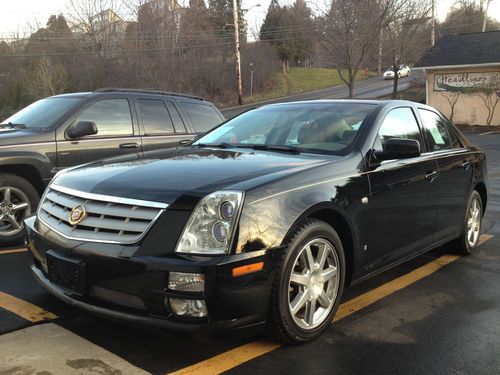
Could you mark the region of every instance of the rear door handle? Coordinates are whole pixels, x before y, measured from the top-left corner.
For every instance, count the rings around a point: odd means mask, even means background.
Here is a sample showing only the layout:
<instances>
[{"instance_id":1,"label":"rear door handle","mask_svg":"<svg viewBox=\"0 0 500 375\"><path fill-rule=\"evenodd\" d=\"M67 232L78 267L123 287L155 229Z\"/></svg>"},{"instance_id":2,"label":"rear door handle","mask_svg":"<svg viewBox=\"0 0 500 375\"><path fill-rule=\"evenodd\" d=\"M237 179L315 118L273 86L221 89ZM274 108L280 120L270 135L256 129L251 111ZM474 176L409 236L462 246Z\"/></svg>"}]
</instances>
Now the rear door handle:
<instances>
[{"instance_id":1,"label":"rear door handle","mask_svg":"<svg viewBox=\"0 0 500 375\"><path fill-rule=\"evenodd\" d=\"M438 176L438 172L434 170L431 170L426 172L425 179L430 182L434 181L437 177Z\"/></svg>"},{"instance_id":2,"label":"rear door handle","mask_svg":"<svg viewBox=\"0 0 500 375\"><path fill-rule=\"evenodd\" d=\"M186 139L188 140L183 140L179 141L179 144L182 145L189 145L187 144L191 143L192 140Z\"/></svg>"},{"instance_id":3,"label":"rear door handle","mask_svg":"<svg viewBox=\"0 0 500 375\"><path fill-rule=\"evenodd\" d=\"M122 149L137 149L139 147L138 143L124 143L119 145L119 147Z\"/></svg>"},{"instance_id":4,"label":"rear door handle","mask_svg":"<svg viewBox=\"0 0 500 375\"><path fill-rule=\"evenodd\" d=\"M466 160L461 164L461 167L465 169L466 170L468 170L470 166L470 161Z\"/></svg>"}]
</instances>

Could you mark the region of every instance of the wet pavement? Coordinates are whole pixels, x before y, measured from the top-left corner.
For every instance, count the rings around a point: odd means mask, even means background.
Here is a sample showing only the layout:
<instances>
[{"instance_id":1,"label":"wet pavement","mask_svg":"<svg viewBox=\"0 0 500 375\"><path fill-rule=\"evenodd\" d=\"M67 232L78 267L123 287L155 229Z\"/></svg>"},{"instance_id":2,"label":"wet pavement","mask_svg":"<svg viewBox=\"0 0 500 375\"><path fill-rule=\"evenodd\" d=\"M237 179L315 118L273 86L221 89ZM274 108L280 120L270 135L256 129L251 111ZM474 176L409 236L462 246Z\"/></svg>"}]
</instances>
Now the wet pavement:
<instances>
[{"instance_id":1,"label":"wet pavement","mask_svg":"<svg viewBox=\"0 0 500 375\"><path fill-rule=\"evenodd\" d=\"M469 138L487 151L490 185L488 205L483 227L482 245L473 255L466 257L451 256L437 249L347 290L338 314L339 319L316 341L299 347L282 347L262 336L232 337L207 341L179 335L174 336L133 328L85 314L62 303L39 287L29 273L27 252L0 253L0 374L114 374L138 374L143 373L164 374L172 372L198 374L226 372L238 374L297 373L359 374L496 374L500 371L500 202L500 133L489 133L483 128L464 130Z\"/></svg>"}]
</instances>

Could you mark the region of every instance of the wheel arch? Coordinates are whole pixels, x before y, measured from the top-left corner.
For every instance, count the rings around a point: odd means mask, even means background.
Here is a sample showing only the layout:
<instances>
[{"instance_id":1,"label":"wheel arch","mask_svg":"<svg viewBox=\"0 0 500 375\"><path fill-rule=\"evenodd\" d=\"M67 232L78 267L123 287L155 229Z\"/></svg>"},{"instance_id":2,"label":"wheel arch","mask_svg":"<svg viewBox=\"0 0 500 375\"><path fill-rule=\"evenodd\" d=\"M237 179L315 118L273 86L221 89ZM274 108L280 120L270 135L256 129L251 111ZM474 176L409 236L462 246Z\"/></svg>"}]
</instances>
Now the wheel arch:
<instances>
[{"instance_id":1,"label":"wheel arch","mask_svg":"<svg viewBox=\"0 0 500 375\"><path fill-rule=\"evenodd\" d=\"M293 224L288 231L283 241L283 244L287 242L289 238L302 221L309 218L324 221L335 229L339 236L343 246L346 263L346 275L345 284L348 285L351 283L354 269L354 245L353 232L347 218L343 215L333 206L327 203L320 203L306 210Z\"/></svg>"},{"instance_id":2,"label":"wheel arch","mask_svg":"<svg viewBox=\"0 0 500 375\"><path fill-rule=\"evenodd\" d=\"M32 165L26 164L10 164L8 165L0 165L0 173L6 173L16 175L26 180L36 189L40 196L42 195L45 188L43 180L41 175L37 168Z\"/></svg>"},{"instance_id":3,"label":"wheel arch","mask_svg":"<svg viewBox=\"0 0 500 375\"><path fill-rule=\"evenodd\" d=\"M483 216L484 214L486 209L487 201L487 191L486 186L483 182L479 182L474 186L474 190L478 191L479 195L480 195L483 207Z\"/></svg>"}]
</instances>

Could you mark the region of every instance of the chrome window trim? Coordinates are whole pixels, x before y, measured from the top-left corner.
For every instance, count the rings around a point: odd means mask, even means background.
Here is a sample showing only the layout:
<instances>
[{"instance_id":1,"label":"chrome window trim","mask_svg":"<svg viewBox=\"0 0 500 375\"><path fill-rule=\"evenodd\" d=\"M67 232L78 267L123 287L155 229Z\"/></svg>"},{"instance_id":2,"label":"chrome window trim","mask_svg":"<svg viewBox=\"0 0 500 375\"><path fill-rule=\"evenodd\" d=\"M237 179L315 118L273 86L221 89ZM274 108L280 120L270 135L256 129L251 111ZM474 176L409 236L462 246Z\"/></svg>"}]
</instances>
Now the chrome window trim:
<instances>
[{"instance_id":1,"label":"chrome window trim","mask_svg":"<svg viewBox=\"0 0 500 375\"><path fill-rule=\"evenodd\" d=\"M84 192L77 190L61 186L56 184L53 184L48 187L63 193L87 199L123 204L149 207L161 209L166 209L168 206L168 204L159 202L149 201L127 198L97 194Z\"/></svg>"}]
</instances>

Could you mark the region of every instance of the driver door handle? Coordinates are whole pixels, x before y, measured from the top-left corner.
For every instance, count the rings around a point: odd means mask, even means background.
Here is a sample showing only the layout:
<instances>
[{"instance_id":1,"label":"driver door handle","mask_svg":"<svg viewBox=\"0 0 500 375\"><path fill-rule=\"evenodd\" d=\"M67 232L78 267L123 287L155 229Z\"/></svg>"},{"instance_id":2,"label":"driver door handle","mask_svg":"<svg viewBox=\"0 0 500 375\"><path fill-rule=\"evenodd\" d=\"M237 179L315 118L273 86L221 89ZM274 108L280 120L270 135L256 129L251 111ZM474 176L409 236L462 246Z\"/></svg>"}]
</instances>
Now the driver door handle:
<instances>
[{"instance_id":1,"label":"driver door handle","mask_svg":"<svg viewBox=\"0 0 500 375\"><path fill-rule=\"evenodd\" d=\"M468 170L470 166L470 161L466 160L461 164L461 167L465 169L466 170Z\"/></svg>"},{"instance_id":2,"label":"driver door handle","mask_svg":"<svg viewBox=\"0 0 500 375\"><path fill-rule=\"evenodd\" d=\"M139 147L138 143L124 143L119 145L119 147L122 149L137 149Z\"/></svg>"},{"instance_id":3,"label":"driver door handle","mask_svg":"<svg viewBox=\"0 0 500 375\"><path fill-rule=\"evenodd\" d=\"M425 179L429 182L430 182L434 181L437 177L438 176L438 172L435 170L428 170L425 175Z\"/></svg>"}]
</instances>

